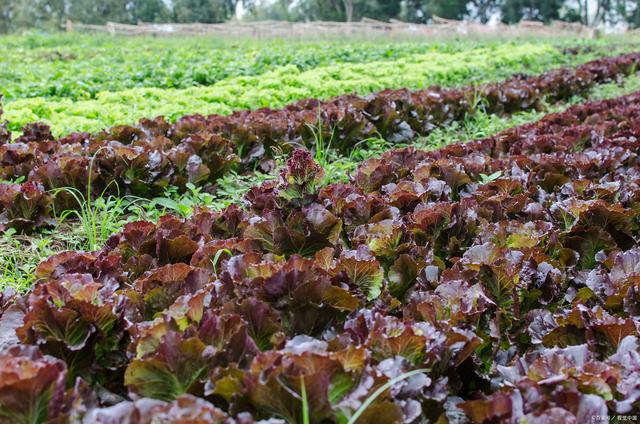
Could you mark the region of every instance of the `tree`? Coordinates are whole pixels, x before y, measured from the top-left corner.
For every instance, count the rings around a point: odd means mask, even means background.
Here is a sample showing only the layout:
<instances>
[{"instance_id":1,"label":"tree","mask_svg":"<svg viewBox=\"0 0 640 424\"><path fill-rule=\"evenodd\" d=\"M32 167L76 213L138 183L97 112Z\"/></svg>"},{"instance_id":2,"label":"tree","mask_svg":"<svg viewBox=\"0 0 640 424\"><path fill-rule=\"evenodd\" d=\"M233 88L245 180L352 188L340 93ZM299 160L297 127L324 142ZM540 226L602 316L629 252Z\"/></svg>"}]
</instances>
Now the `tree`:
<instances>
[{"instance_id":1,"label":"tree","mask_svg":"<svg viewBox=\"0 0 640 424\"><path fill-rule=\"evenodd\" d=\"M366 16L372 18L384 21L394 18L399 18L402 11L402 1L398 0L354 0L354 19L359 20Z\"/></svg>"},{"instance_id":2,"label":"tree","mask_svg":"<svg viewBox=\"0 0 640 424\"><path fill-rule=\"evenodd\" d=\"M129 0L103 0L99 1L87 0L68 0L66 17L72 21L95 24L104 24L108 22L132 23L132 18L127 7Z\"/></svg>"},{"instance_id":3,"label":"tree","mask_svg":"<svg viewBox=\"0 0 640 424\"><path fill-rule=\"evenodd\" d=\"M234 15L237 1L235 0L173 0L173 14L176 22L185 23L199 22L202 23L217 23L226 21Z\"/></svg>"},{"instance_id":4,"label":"tree","mask_svg":"<svg viewBox=\"0 0 640 424\"><path fill-rule=\"evenodd\" d=\"M499 11L500 4L499 1L493 0L472 0L467 4L467 8L469 11L468 15L471 19L485 23L496 13Z\"/></svg>"},{"instance_id":5,"label":"tree","mask_svg":"<svg viewBox=\"0 0 640 424\"><path fill-rule=\"evenodd\" d=\"M565 15L565 19L569 21L575 22L579 22L585 25L590 25L589 12L589 6L590 0L575 0L576 6L569 8Z\"/></svg>"},{"instance_id":6,"label":"tree","mask_svg":"<svg viewBox=\"0 0 640 424\"><path fill-rule=\"evenodd\" d=\"M2 0L0 3L0 18L7 21L0 23L0 28L6 29L6 31L33 27L51 29L58 29L65 19L65 0L27 0L23 1L17 0Z\"/></svg>"},{"instance_id":7,"label":"tree","mask_svg":"<svg viewBox=\"0 0 640 424\"><path fill-rule=\"evenodd\" d=\"M125 0L0 0L0 32L4 33L27 28L58 29L68 20L102 25L108 21L127 23L146 22L199 22L208 23L223 22L233 17L238 2L242 2L250 19L265 19L299 21L328 20L333 21L357 21L365 17L385 21L396 18L411 22L428 22L435 16L456 20L467 19L484 22L499 11L504 22L514 23L524 19L548 22L555 19L577 22L587 25L614 24L625 21L632 27L640 27L640 0L381 0Z\"/></svg>"},{"instance_id":8,"label":"tree","mask_svg":"<svg viewBox=\"0 0 640 424\"><path fill-rule=\"evenodd\" d=\"M640 0L638 0L627 2L623 0L619 0L617 8L624 17L624 19L630 26L635 28L640 26Z\"/></svg>"},{"instance_id":9,"label":"tree","mask_svg":"<svg viewBox=\"0 0 640 424\"><path fill-rule=\"evenodd\" d=\"M425 2L425 15L431 17L434 15L447 19L455 19L459 20L464 18L467 12L467 5L468 1L464 0L453 0L449 1L445 0L430 0Z\"/></svg>"},{"instance_id":10,"label":"tree","mask_svg":"<svg viewBox=\"0 0 640 424\"><path fill-rule=\"evenodd\" d=\"M523 19L548 22L560 18L560 10L564 2L563 0L504 0L500 8L502 13L502 18L504 22L511 23L516 23Z\"/></svg>"},{"instance_id":11,"label":"tree","mask_svg":"<svg viewBox=\"0 0 640 424\"><path fill-rule=\"evenodd\" d=\"M294 17L290 12L291 7L294 0L275 0L266 5L262 4L259 0L244 0L243 5L248 14L244 17L253 20L276 20L295 21Z\"/></svg>"},{"instance_id":12,"label":"tree","mask_svg":"<svg viewBox=\"0 0 640 424\"><path fill-rule=\"evenodd\" d=\"M344 5L342 0L305 0L294 3L294 7L292 7L292 15L296 21L344 21L345 19Z\"/></svg>"},{"instance_id":13,"label":"tree","mask_svg":"<svg viewBox=\"0 0 640 424\"><path fill-rule=\"evenodd\" d=\"M343 0L344 7L345 11L346 19L347 22L351 22L353 19L353 0Z\"/></svg>"},{"instance_id":14,"label":"tree","mask_svg":"<svg viewBox=\"0 0 640 424\"><path fill-rule=\"evenodd\" d=\"M635 27L639 25L638 19L640 12L640 0L597 0L595 14L593 21L594 24L600 24L604 23L609 24L617 24L621 22L627 22L631 27Z\"/></svg>"},{"instance_id":15,"label":"tree","mask_svg":"<svg viewBox=\"0 0 640 424\"><path fill-rule=\"evenodd\" d=\"M129 3L128 8L134 22L139 22L137 21L156 23L166 22L170 21L170 12L163 0L134 0Z\"/></svg>"},{"instance_id":16,"label":"tree","mask_svg":"<svg viewBox=\"0 0 640 424\"><path fill-rule=\"evenodd\" d=\"M396 18L400 17L402 0L300 0L296 2L286 2L287 14L291 20L298 21L312 21L316 20L331 21L356 21L360 20L364 17L368 17L386 21L392 18ZM276 2L280 10L283 10L282 5L283 2ZM275 6L271 5L266 7L272 10Z\"/></svg>"},{"instance_id":17,"label":"tree","mask_svg":"<svg viewBox=\"0 0 640 424\"><path fill-rule=\"evenodd\" d=\"M0 0L0 33L7 33L15 30L15 26L16 0Z\"/></svg>"}]
</instances>

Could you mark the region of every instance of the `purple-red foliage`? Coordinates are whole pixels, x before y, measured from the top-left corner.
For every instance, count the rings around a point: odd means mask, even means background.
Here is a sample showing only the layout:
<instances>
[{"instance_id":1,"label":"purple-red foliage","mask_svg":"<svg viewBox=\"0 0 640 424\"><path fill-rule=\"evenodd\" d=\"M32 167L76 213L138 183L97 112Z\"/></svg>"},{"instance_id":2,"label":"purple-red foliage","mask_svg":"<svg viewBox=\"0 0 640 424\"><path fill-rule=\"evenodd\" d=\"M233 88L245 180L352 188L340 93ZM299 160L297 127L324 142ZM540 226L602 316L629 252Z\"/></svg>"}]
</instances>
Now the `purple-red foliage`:
<instances>
[{"instance_id":1,"label":"purple-red foliage","mask_svg":"<svg viewBox=\"0 0 640 424\"><path fill-rule=\"evenodd\" d=\"M311 422L345 422L379 386L410 370L427 369L383 391L359 418L362 423L434 422L464 415L472 422L587 422L595 415L629 414L640 410L640 248L640 98L640 94L581 105L485 139L425 152L406 147L362 163L351 183L317 187L322 170L305 151L295 151L277 181L251 190L243 207L234 205L218 213L199 209L190 220L166 216L159 223L131 222L97 253L66 252L49 258L35 271L40 282L24 297L8 292L0 296L0 414L31 414L36 401L43 421L76 417L103 422L249 422L278 418L297 423L307 411ZM309 409L303 412L303 390Z\"/></svg>"},{"instance_id":2,"label":"purple-red foliage","mask_svg":"<svg viewBox=\"0 0 640 424\"><path fill-rule=\"evenodd\" d=\"M537 76L517 75L505 81L457 89L433 87L422 90L386 90L364 97L346 94L327 101L306 99L279 110L266 109L238 111L228 116L212 115L206 117L199 115L186 116L171 125L162 117L141 120L136 126L117 126L96 134L77 133L55 140L46 125L36 123L25 126L21 137L11 141L8 132L0 125L0 179L13 180L24 178L48 190L64 187L72 187L85 194L90 183L93 196L108 189L148 198L161 194L170 185L183 190L190 183L212 190L217 179L233 169L248 170L258 165L267 172L273 168L273 150L290 153L295 145L303 145L313 151L316 139L331 140L331 147L345 154L361 141L378 135L391 142L405 142L461 119L479 109L491 114L504 114L540 108L544 101L555 102L584 93L596 84L615 80L633 72L640 61L640 54L627 54L616 57L600 59L572 68L552 70ZM45 217L16 215L16 211L11 211L17 220L0 225L14 226L22 232L46 223ZM56 211L77 207L67 192L60 192L55 200ZM383 175L372 175L372 184L381 184ZM0 203L0 214L7 207Z\"/></svg>"}]
</instances>

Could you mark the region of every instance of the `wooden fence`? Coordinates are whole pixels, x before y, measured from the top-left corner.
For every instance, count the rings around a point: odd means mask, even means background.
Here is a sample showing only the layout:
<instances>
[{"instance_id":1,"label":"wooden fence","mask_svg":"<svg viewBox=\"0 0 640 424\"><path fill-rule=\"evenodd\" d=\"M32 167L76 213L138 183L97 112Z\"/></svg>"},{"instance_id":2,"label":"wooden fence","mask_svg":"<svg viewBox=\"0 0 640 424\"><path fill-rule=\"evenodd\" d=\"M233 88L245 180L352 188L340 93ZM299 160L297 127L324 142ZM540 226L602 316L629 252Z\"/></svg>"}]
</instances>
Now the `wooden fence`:
<instances>
[{"instance_id":1,"label":"wooden fence","mask_svg":"<svg viewBox=\"0 0 640 424\"><path fill-rule=\"evenodd\" d=\"M534 22L523 21L516 25L486 25L461 21L455 21L434 17L433 22L429 24L416 24L393 20L386 22L365 18L358 22L293 22L279 21L241 22L210 24L191 23L187 24L156 24L139 22L136 26L110 22L105 25L91 25L68 21L65 27L67 31L81 31L100 32L116 35L134 36L141 35L167 36L176 35L217 35L229 37L280 38L324 38L345 37L374 38L379 36L397 38L426 37L426 38L461 35L476 36L547 36L572 35L592 38L597 36L597 30L579 24L560 22L554 22L550 25Z\"/></svg>"}]
</instances>

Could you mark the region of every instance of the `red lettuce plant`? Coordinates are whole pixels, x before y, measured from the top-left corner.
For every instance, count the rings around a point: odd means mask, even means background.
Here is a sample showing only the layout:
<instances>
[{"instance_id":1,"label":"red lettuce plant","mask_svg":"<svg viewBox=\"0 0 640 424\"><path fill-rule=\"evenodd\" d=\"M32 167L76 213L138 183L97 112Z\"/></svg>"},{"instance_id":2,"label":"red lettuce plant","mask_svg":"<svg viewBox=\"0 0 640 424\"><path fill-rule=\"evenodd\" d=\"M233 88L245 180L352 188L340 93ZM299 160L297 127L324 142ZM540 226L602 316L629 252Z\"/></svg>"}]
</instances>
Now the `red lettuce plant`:
<instances>
[{"instance_id":1,"label":"red lettuce plant","mask_svg":"<svg viewBox=\"0 0 640 424\"><path fill-rule=\"evenodd\" d=\"M640 254L638 248L640 203L640 93L579 106L488 138L426 152L403 148L363 162L349 184L321 185L322 171L306 151L295 150L278 179L250 190L245 203L217 212L202 209L186 220L167 215L157 222L131 222L96 253L68 252L51 257L37 268L38 283L28 294L3 293L0 297L0 363L5 363L0 384L0 414L34 417L36 422L72 419L145 422L193 421L250 423L255 421L394 423L441 422L581 422L591 417L630 414L640 411ZM123 147L135 146L145 133L122 130L112 134ZM392 127L396 118L384 103L377 103L383 124ZM200 120L182 122L180 131L205 128ZM149 124L149 134L165 130L160 120ZM510 102L527 97L515 91L507 96ZM141 178L156 178L142 166Z\"/></svg>"},{"instance_id":2,"label":"red lettuce plant","mask_svg":"<svg viewBox=\"0 0 640 424\"><path fill-rule=\"evenodd\" d=\"M22 135L11 142L9 133L0 125L0 178L11 180L23 177L48 189L72 187L84 194L90 181L94 197L106 189L148 198L162 193L170 185L185 191L188 182L212 190L217 179L234 169L251 170L258 164L263 171L272 171L275 165L274 152L289 153L302 144L312 150L330 148L346 155L363 140L379 136L391 142L404 142L465 118L479 110L492 114L508 114L518 111L538 109L545 101L556 102L584 93L596 84L611 81L634 72L640 58L636 53L591 61L572 69L552 70L536 76L517 75L502 82L452 89L433 87L422 90L387 90L365 97L346 95L325 101L306 99L279 110L238 111L228 116L185 116L172 125L162 117L141 120L136 126L117 126L93 135L78 133L54 140L47 125L37 123L26 125ZM448 182L446 187L435 181L424 187L434 198L440 189L452 190L454 201L469 183L459 168L446 161L429 165L435 180ZM391 181L390 166L402 175L406 169L390 163L369 161L368 166L360 168L358 181L365 193L376 191ZM539 139L535 149L540 153L555 151L554 142L579 148L607 128L591 131L588 125L574 127L560 141L551 136ZM539 183L546 188L565 183L570 176L557 171L563 166L561 161L548 159L543 166L548 169ZM311 180L287 182L281 193L288 202L305 202L305 186L319 183ZM418 198L408 196L407 183L387 188L396 192L396 203L400 209L415 206ZM66 194L60 193L55 205L63 209L75 206ZM290 178L307 178L295 173L306 169L303 165L300 170L288 173ZM40 226L43 218L36 216L31 220ZM91 175L86 171L88 162L93 162ZM10 222L22 230L29 230L17 222ZM320 179L321 169L314 173ZM324 146L315 146L322 139ZM47 210L37 212L46 216Z\"/></svg>"}]
</instances>

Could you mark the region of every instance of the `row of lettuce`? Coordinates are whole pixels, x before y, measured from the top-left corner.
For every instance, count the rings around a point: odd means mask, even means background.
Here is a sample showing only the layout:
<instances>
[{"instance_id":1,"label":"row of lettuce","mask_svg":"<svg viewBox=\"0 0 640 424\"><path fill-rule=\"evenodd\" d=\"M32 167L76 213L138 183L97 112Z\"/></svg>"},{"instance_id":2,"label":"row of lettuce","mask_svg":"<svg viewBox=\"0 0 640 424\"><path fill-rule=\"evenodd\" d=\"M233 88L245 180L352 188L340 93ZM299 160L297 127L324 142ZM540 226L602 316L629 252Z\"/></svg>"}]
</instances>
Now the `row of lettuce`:
<instances>
[{"instance_id":1,"label":"row of lettuce","mask_svg":"<svg viewBox=\"0 0 640 424\"><path fill-rule=\"evenodd\" d=\"M590 422L593 416L627 415L640 409L640 252L638 248L640 207L640 92L626 97L580 105L486 139L427 152L404 148L361 163L352 183L321 185L323 171L306 150L295 150L277 179L251 189L245 205L233 205L219 213L201 209L186 221L167 215L158 222L131 222L98 252L68 252L52 256L37 268L38 284L26 296L4 291L0 303L0 419L35 422L180 422L252 423L262 419L272 423L400 423L461 421L461 414L474 423Z\"/></svg>"},{"instance_id":2,"label":"row of lettuce","mask_svg":"<svg viewBox=\"0 0 640 424\"><path fill-rule=\"evenodd\" d=\"M183 189L189 183L211 190L218 178L233 170L250 170L258 166L267 172L275 167L274 152L288 153L297 145L314 149L318 140L344 155L370 137L381 137L390 142L407 142L438 127L461 121L479 110L492 114L504 114L541 108L544 102L558 102L584 93L597 84L619 79L634 72L640 59L640 54L626 54L592 61L574 68L555 69L532 77L518 75L502 82L456 89L431 88L424 90L386 90L367 97L347 95L324 102L312 99L304 100L279 110L266 109L237 112L231 115L187 116L172 124L161 118L140 121L137 126L118 126L94 135L75 133L56 140L48 126L38 123L26 125L21 136L14 140L6 129L0 131L0 179L22 182L0 184L0 229L12 228L26 232L52 223L52 208L59 212L77 207L76 198L67 190L54 195L52 191L59 188L73 188L89 198L108 189L145 198L161 195L170 185Z\"/></svg>"},{"instance_id":3,"label":"row of lettuce","mask_svg":"<svg viewBox=\"0 0 640 424\"><path fill-rule=\"evenodd\" d=\"M394 60L381 60L355 64L339 63L303 70L293 65L283 66L257 76L242 76L230 77L210 86L181 89L141 88L111 92L105 91L96 94L95 99L84 100L37 98L16 100L5 105L6 116L12 123L10 130L16 131L29 122L41 121L49 124L55 136L59 136L78 131L97 132L114 125L132 124L143 118L162 115L172 122L188 114L229 114L237 110L266 107L281 108L295 101L308 98L326 99L347 93L367 94L388 88L423 88L436 84L450 87L485 81L495 81L519 72L537 73L564 64L579 64L595 56L591 52L564 55L557 47L542 43L499 44L480 46L466 50L449 52L432 51L426 54L411 55Z\"/></svg>"},{"instance_id":4,"label":"row of lettuce","mask_svg":"<svg viewBox=\"0 0 640 424\"><path fill-rule=\"evenodd\" d=\"M283 66L291 65L302 71L336 63L363 63L371 61L395 60L412 55L433 52L450 53L473 49L477 43L371 42L360 41L340 42L323 42L268 40L227 40L203 37L166 37L150 39L146 37L118 37L75 34L32 35L3 37L0 41L0 50L4 51L0 59L0 93L8 100L36 97L82 99L95 98L98 93L108 91L120 91L133 88L150 87L172 89L211 85L229 77L256 76Z\"/></svg>"}]
</instances>

